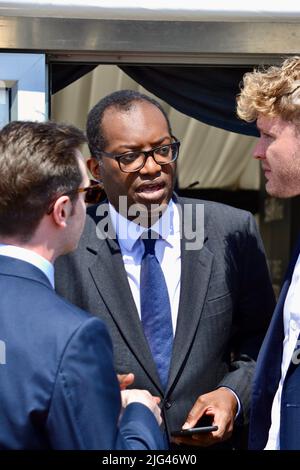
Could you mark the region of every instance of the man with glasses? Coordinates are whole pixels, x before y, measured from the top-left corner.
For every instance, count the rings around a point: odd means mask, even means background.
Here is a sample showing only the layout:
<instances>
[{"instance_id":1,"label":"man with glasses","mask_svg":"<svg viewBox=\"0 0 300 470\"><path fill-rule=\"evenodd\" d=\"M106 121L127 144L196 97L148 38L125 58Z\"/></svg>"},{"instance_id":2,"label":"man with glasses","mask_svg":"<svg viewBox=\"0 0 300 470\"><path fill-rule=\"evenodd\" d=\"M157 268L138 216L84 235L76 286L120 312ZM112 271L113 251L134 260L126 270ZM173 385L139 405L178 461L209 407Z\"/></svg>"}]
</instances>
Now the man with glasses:
<instances>
[{"instance_id":1,"label":"man with glasses","mask_svg":"<svg viewBox=\"0 0 300 470\"><path fill-rule=\"evenodd\" d=\"M76 248L84 225L86 214L85 203L99 194L99 185L90 185L80 147L85 141L84 133L72 126L53 123L13 122L4 127L0 132L0 335L2 352L0 367L0 396L1 408L0 449L160 449L164 446L159 426L161 420L158 399L145 390L123 390L120 397L120 387L113 367L111 342L107 330L102 321L89 315L57 295L54 290L54 262L57 257Z\"/></svg>"},{"instance_id":2,"label":"man with glasses","mask_svg":"<svg viewBox=\"0 0 300 470\"><path fill-rule=\"evenodd\" d=\"M92 158L87 163L94 178L102 181L108 199L101 204L90 207L82 240L76 253L59 259L57 269L57 289L73 302L104 319L109 327L113 339L116 369L121 374L133 373L135 378L134 386L142 387L161 397L161 403L167 435L184 427L193 427L203 416L218 427L218 431L181 438L176 438L176 442L206 446L226 440L230 437L236 417L240 423L247 420L251 379L257 353L267 327L274 304L274 300L262 245L253 217L249 213L215 203L180 198L173 191L176 174L176 164L180 143L173 135L169 121L158 101L137 92L127 90L114 93L102 99L88 114L87 135ZM195 243L191 243L191 236L195 237Z\"/></svg>"}]
</instances>

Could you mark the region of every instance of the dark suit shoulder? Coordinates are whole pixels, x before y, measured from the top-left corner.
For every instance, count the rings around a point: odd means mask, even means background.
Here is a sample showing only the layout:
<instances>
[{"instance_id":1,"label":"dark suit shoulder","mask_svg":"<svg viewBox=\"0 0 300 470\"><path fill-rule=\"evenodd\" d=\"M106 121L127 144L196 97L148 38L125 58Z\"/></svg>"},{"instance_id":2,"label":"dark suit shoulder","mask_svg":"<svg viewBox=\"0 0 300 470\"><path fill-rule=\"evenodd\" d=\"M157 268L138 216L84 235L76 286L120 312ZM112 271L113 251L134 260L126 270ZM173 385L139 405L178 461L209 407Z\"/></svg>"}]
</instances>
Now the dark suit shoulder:
<instances>
[{"instance_id":1,"label":"dark suit shoulder","mask_svg":"<svg viewBox=\"0 0 300 470\"><path fill-rule=\"evenodd\" d=\"M203 205L204 209L204 217L206 230L215 229L213 230L220 229L221 231L244 230L246 226L254 224L255 225L254 217L250 212L240 209L224 204L212 201L190 198L178 198L178 202L180 206L188 205L192 205L194 209L198 204Z\"/></svg>"},{"instance_id":2,"label":"dark suit shoulder","mask_svg":"<svg viewBox=\"0 0 300 470\"><path fill-rule=\"evenodd\" d=\"M235 218L240 218L240 217L244 219L252 216L252 214L248 211L230 206L226 204L221 203L212 201L193 198L179 198L178 201L181 204L190 204L194 206L198 204L203 204L205 208L210 211L214 214L223 214L223 217L229 215Z\"/></svg>"}]
</instances>

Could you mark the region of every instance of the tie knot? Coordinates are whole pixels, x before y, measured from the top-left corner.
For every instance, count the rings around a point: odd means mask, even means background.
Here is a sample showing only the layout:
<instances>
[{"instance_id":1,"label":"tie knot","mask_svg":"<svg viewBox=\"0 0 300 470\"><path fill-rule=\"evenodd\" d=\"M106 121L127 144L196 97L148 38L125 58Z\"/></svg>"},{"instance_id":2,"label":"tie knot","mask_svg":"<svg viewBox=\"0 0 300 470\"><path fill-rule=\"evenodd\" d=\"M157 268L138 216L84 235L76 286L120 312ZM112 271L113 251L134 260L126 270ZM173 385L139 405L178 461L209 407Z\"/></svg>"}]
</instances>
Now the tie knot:
<instances>
[{"instance_id":1,"label":"tie knot","mask_svg":"<svg viewBox=\"0 0 300 470\"><path fill-rule=\"evenodd\" d=\"M148 254L154 254L155 256L155 242L156 242L158 238L158 234L150 230L151 231L145 232L145 233L143 239L142 237L142 240L144 244L145 252L144 251L144 256ZM146 238L144 238L144 237L148 237Z\"/></svg>"}]
</instances>

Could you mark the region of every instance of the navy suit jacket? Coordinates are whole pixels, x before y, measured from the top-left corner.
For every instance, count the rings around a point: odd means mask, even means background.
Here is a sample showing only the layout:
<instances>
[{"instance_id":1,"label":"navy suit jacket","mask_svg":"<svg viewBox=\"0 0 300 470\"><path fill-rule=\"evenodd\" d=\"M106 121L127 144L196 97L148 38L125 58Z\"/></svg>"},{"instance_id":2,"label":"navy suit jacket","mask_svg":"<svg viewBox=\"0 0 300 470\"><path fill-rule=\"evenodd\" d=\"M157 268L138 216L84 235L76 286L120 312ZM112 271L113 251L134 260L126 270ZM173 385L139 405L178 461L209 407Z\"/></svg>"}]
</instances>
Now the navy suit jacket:
<instances>
[{"instance_id":1,"label":"navy suit jacket","mask_svg":"<svg viewBox=\"0 0 300 470\"><path fill-rule=\"evenodd\" d=\"M284 336L283 311L285 301L291 282L295 265L299 255L300 249L300 242L299 242L290 263L287 273L272 320L258 357L253 384L252 407L250 422L249 444L249 448L255 450L264 449L268 440L268 435L271 424L271 412L273 400L278 387L281 376L281 368ZM280 422L280 449L285 450L291 450L300 449L300 366L291 362L283 385L281 401Z\"/></svg>"},{"instance_id":2,"label":"navy suit jacket","mask_svg":"<svg viewBox=\"0 0 300 470\"><path fill-rule=\"evenodd\" d=\"M0 398L1 408L0 449L163 449L162 434L151 410L139 403L130 404L125 410L119 423L119 418L121 407L119 385L113 368L112 345L106 328L101 320L88 314L64 300L55 293L44 273L31 264L5 256L0 256L0 337L2 348L0 367Z\"/></svg>"}]
</instances>

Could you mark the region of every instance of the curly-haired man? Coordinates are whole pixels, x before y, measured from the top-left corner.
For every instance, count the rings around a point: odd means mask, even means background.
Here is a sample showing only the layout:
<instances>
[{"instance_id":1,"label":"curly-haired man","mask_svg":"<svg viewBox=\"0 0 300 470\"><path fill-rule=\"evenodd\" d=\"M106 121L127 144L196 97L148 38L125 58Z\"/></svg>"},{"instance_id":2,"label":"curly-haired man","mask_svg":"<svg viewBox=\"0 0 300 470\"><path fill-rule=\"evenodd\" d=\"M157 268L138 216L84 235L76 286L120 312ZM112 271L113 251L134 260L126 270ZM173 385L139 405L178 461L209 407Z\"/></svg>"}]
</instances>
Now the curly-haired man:
<instances>
[{"instance_id":1,"label":"curly-haired man","mask_svg":"<svg viewBox=\"0 0 300 470\"><path fill-rule=\"evenodd\" d=\"M254 381L250 435L250 449L300 449L300 408L299 403L300 381L300 372L298 355L300 339L300 259L298 246L292 260L267 334L259 355ZM254 158L261 160L266 179L266 190L272 196L284 198L300 195L300 56L286 59L281 66L272 66L264 70L256 70L244 76L243 88L239 97L237 110L239 117L249 122L256 120L260 136L254 151Z\"/></svg>"}]
</instances>

